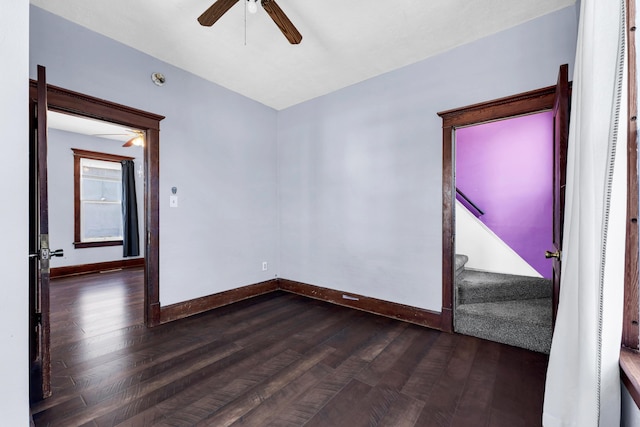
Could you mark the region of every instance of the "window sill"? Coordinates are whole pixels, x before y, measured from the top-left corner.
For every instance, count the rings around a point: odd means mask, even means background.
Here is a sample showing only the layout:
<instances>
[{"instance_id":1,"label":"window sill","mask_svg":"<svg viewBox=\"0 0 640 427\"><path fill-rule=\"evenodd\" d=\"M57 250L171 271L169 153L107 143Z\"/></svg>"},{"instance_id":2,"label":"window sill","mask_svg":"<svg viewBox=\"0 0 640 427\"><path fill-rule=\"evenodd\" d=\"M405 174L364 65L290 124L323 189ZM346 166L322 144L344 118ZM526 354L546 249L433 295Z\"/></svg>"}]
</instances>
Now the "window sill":
<instances>
[{"instance_id":1,"label":"window sill","mask_svg":"<svg viewBox=\"0 0 640 427\"><path fill-rule=\"evenodd\" d=\"M114 240L112 241L87 242L73 242L75 249L84 248L106 247L108 246L122 246L124 241L120 240Z\"/></svg>"},{"instance_id":2,"label":"window sill","mask_svg":"<svg viewBox=\"0 0 640 427\"><path fill-rule=\"evenodd\" d=\"M620 353L620 371L622 380L637 406L640 408L640 353L622 347Z\"/></svg>"}]
</instances>

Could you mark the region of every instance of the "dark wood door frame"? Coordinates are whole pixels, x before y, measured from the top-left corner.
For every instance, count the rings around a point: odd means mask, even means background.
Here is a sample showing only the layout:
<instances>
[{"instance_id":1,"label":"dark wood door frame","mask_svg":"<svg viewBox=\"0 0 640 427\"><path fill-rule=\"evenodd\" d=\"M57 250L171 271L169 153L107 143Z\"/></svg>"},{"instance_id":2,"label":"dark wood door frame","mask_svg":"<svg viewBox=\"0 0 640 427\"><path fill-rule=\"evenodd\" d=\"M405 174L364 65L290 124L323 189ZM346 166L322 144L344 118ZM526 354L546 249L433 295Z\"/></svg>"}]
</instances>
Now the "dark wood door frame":
<instances>
[{"instance_id":1,"label":"dark wood door frame","mask_svg":"<svg viewBox=\"0 0 640 427\"><path fill-rule=\"evenodd\" d=\"M159 279L159 138L160 122L165 117L159 115L121 105L51 85L47 85L47 92L49 109L58 112L110 122L142 130L146 134L144 152L145 182L144 186L145 246L145 270L144 311L145 324L149 327L160 325ZM37 82L30 80L30 99L37 104Z\"/></svg>"},{"instance_id":2,"label":"dark wood door frame","mask_svg":"<svg viewBox=\"0 0 640 427\"><path fill-rule=\"evenodd\" d=\"M455 257L455 172L454 133L455 129L487 122L539 112L551 110L553 106L556 85L512 96L438 113L443 121L443 137L442 212L442 291L441 330L453 333L453 304Z\"/></svg>"},{"instance_id":3,"label":"dark wood door frame","mask_svg":"<svg viewBox=\"0 0 640 427\"><path fill-rule=\"evenodd\" d=\"M552 297L552 326L554 330L559 301L562 264L560 256L562 249L565 202L567 154L568 144L570 104L568 74L568 64L560 66L556 88L553 110L553 128L554 133L553 140L553 227L552 252L557 255L552 257L552 282L553 286Z\"/></svg>"},{"instance_id":4,"label":"dark wood door frame","mask_svg":"<svg viewBox=\"0 0 640 427\"><path fill-rule=\"evenodd\" d=\"M50 324L49 294L51 248L49 239L47 161L47 106L46 69L38 64L37 71L36 103L29 101L30 136L29 141L30 145L29 156L30 169L29 174L29 209L30 213L29 236L29 285L30 397L31 402L51 396Z\"/></svg>"}]
</instances>

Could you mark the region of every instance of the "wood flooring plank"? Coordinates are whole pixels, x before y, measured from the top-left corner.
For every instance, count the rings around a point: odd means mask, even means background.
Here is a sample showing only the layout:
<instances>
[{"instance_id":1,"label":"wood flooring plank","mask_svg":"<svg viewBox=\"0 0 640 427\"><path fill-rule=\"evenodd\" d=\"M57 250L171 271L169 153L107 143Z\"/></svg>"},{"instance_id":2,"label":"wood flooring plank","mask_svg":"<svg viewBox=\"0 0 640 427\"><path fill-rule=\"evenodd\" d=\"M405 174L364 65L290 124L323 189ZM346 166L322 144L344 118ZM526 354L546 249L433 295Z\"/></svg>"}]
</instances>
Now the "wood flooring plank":
<instances>
[{"instance_id":1,"label":"wood flooring plank","mask_svg":"<svg viewBox=\"0 0 640 427\"><path fill-rule=\"evenodd\" d=\"M470 425L523 427L540 426L547 357L541 354L454 334L447 334L278 290L150 329L143 326L143 269L125 271L57 279L52 282L52 397L30 406L36 426L119 426L140 427L212 425L297 427L304 426L388 426L392 427Z\"/></svg>"},{"instance_id":2,"label":"wood flooring plank","mask_svg":"<svg viewBox=\"0 0 640 427\"><path fill-rule=\"evenodd\" d=\"M489 423L497 370L500 356L501 345L488 341L481 341L468 378L464 387L464 391L458 404L451 422L451 427L465 427L470 425L481 426L485 426Z\"/></svg>"},{"instance_id":3,"label":"wood flooring plank","mask_svg":"<svg viewBox=\"0 0 640 427\"><path fill-rule=\"evenodd\" d=\"M352 380L304 425L308 427L342 426L357 427L368 425L368 419L362 419L359 409L363 402L362 397L366 395L371 391L372 387L357 380Z\"/></svg>"},{"instance_id":4,"label":"wood flooring plank","mask_svg":"<svg viewBox=\"0 0 640 427\"><path fill-rule=\"evenodd\" d=\"M526 424L521 415L510 412L501 411L494 408L490 410L489 419L487 426L490 427L526 427ZM540 423L538 427L541 425Z\"/></svg>"},{"instance_id":5,"label":"wood flooring plank","mask_svg":"<svg viewBox=\"0 0 640 427\"><path fill-rule=\"evenodd\" d=\"M253 386L266 378L270 377L295 361L300 356L293 352L286 350L258 365L254 365L254 369L245 370L244 374L227 383L224 387L216 387L208 390L200 398L191 405L199 410L195 411L191 410L178 410L165 416L162 422L155 423L158 427L169 425L175 426L180 425L188 425L193 426L210 415L215 410L234 400L235 397L240 395ZM99 425L114 425L132 416L122 411L118 411L97 420ZM138 407L151 407L141 400ZM176 422L177 419L188 422L188 424L180 424Z\"/></svg>"},{"instance_id":6,"label":"wood flooring plank","mask_svg":"<svg viewBox=\"0 0 640 427\"><path fill-rule=\"evenodd\" d=\"M88 408L81 396L73 396L66 400L57 403L56 409L56 413L59 414L73 413ZM33 414L33 419L36 425L47 425L56 420L51 417L45 412L39 412Z\"/></svg>"},{"instance_id":7,"label":"wood flooring plank","mask_svg":"<svg viewBox=\"0 0 640 427\"><path fill-rule=\"evenodd\" d=\"M329 375L321 381L301 395L290 405L282 410L268 425L276 427L285 427L302 426L327 404L331 399L345 387L367 363L358 357L353 357L346 360Z\"/></svg>"},{"instance_id":8,"label":"wood flooring plank","mask_svg":"<svg viewBox=\"0 0 640 427\"><path fill-rule=\"evenodd\" d=\"M155 413L152 415L148 413L144 414L144 419L158 419L163 418L165 422L173 423L177 425L192 425L215 410L221 404L228 402L228 390L223 390L231 383L248 371L281 352L286 351L290 343L280 339L287 335L288 329L286 325L301 327L314 325L317 320L317 314L304 309L304 304L300 308L300 316L287 318L287 323L271 325L272 333L264 333L270 330L256 330L252 345L238 353L238 359L231 365L221 366L219 374L212 375L201 385L193 386L183 392L178 393L146 410ZM183 415L181 409L186 406L197 408L197 412L202 412L202 416ZM202 394L208 394L208 398L202 399ZM177 418L188 420L185 424Z\"/></svg>"},{"instance_id":9,"label":"wood flooring plank","mask_svg":"<svg viewBox=\"0 0 640 427\"><path fill-rule=\"evenodd\" d=\"M368 313L360 312L357 317L353 322L346 324L344 328L327 340L324 344L333 347L336 351L331 354L324 363L332 367L336 367L352 354L355 351L360 349L364 346L378 333L379 329L383 323Z\"/></svg>"},{"instance_id":10,"label":"wood flooring plank","mask_svg":"<svg viewBox=\"0 0 640 427\"><path fill-rule=\"evenodd\" d=\"M317 365L321 360L334 351L333 348L326 346L316 348L274 375L270 375L255 386L244 392L230 404L212 414L208 417L200 422L198 426L214 425L227 427L234 423L241 417L257 407L287 385Z\"/></svg>"},{"instance_id":11,"label":"wood flooring plank","mask_svg":"<svg viewBox=\"0 0 640 427\"><path fill-rule=\"evenodd\" d=\"M480 340L476 338L457 335L457 346L454 350L454 353L449 361L444 373L433 387L426 401L417 425L426 427L435 426L450 426L452 419L468 378L471 367L475 358L477 349L480 344Z\"/></svg>"},{"instance_id":12,"label":"wood flooring plank","mask_svg":"<svg viewBox=\"0 0 640 427\"><path fill-rule=\"evenodd\" d=\"M330 374L331 369L321 364L316 364L302 375L283 387L272 396L264 400L260 404L231 424L232 427L246 427L250 426L257 427L261 427L267 425L288 405L302 394L315 385Z\"/></svg>"},{"instance_id":13,"label":"wood flooring plank","mask_svg":"<svg viewBox=\"0 0 640 427\"><path fill-rule=\"evenodd\" d=\"M382 377L378 382L376 386L383 386L395 390L400 391L411 377L416 367L432 346L436 339L440 334L434 331L427 331L427 333L421 333L418 338L413 340L411 344ZM412 325L411 328L420 328L422 327Z\"/></svg>"},{"instance_id":14,"label":"wood flooring plank","mask_svg":"<svg viewBox=\"0 0 640 427\"><path fill-rule=\"evenodd\" d=\"M499 414L518 414L518 419L526 426L540 425L541 423L545 373L548 356L533 352L525 352L515 347L503 346L501 350L499 369L496 375L496 382L492 407L494 411L494 422L499 422L496 419Z\"/></svg>"},{"instance_id":15,"label":"wood flooring plank","mask_svg":"<svg viewBox=\"0 0 640 427\"><path fill-rule=\"evenodd\" d=\"M411 427L418 426L417 421L421 413L425 403L404 394L400 394L394 402L393 406L389 409L382 419L376 424L380 426L407 427Z\"/></svg>"},{"instance_id":16,"label":"wood flooring plank","mask_svg":"<svg viewBox=\"0 0 640 427\"><path fill-rule=\"evenodd\" d=\"M439 334L430 349L424 356L403 388L401 392L421 401L426 401L431 393L433 386L436 385L440 377L446 372L446 368L453 354L457 341L457 336L450 334Z\"/></svg>"},{"instance_id":17,"label":"wood flooring plank","mask_svg":"<svg viewBox=\"0 0 640 427\"><path fill-rule=\"evenodd\" d=\"M140 395L144 396L153 393L154 397L162 393L174 393L176 388L185 388L196 382L210 371L215 369L216 362L223 360L240 351L238 346L229 345L196 364L187 369L182 369L171 371L161 377L135 384L128 388L111 395L107 398L102 400L96 400L95 404L90 406L91 411L77 411L62 417L54 413L50 418L55 418L55 422L51 421L52 426L60 425L61 426L78 425L100 417L112 411L130 407L132 402ZM50 412L46 410L42 413Z\"/></svg>"},{"instance_id":18,"label":"wood flooring plank","mask_svg":"<svg viewBox=\"0 0 640 427\"><path fill-rule=\"evenodd\" d=\"M400 358L414 342L419 341L424 335L425 330L411 325L407 325L398 336L389 343L380 354L376 357L355 377L360 381L364 382L372 386L376 385L384 375L392 369Z\"/></svg>"},{"instance_id":19,"label":"wood flooring plank","mask_svg":"<svg viewBox=\"0 0 640 427\"><path fill-rule=\"evenodd\" d=\"M377 333L371 337L357 349L354 348L353 355L359 357L368 362L373 360L388 347L390 343L394 341L409 325L409 324L402 322L392 322L379 328Z\"/></svg>"},{"instance_id":20,"label":"wood flooring plank","mask_svg":"<svg viewBox=\"0 0 640 427\"><path fill-rule=\"evenodd\" d=\"M162 401L202 380L210 377L221 368L220 364L226 362L226 358L209 365L205 360L205 365L201 368L197 365L199 369L184 376L178 377L182 373L176 372L176 378L163 375L164 382L150 381L150 391L135 389L134 399L129 401L126 405L100 414L99 424L109 424L112 418L119 422L131 415L133 407L137 411L142 411ZM255 336L266 335L260 347L267 347L258 351L258 345L254 342L250 346L233 353L233 363L249 359L248 354L253 357L257 354L265 355L270 351L275 354L280 353L284 345L280 338L286 335L290 327L301 321L295 317L289 316L270 326L272 332L264 335L264 331L254 331ZM244 336L233 344L240 346L240 342L245 342L248 338ZM221 366L229 367L228 362ZM301 307L300 314L305 314ZM255 337L247 341L255 341ZM229 374L229 369L225 373Z\"/></svg>"}]
</instances>

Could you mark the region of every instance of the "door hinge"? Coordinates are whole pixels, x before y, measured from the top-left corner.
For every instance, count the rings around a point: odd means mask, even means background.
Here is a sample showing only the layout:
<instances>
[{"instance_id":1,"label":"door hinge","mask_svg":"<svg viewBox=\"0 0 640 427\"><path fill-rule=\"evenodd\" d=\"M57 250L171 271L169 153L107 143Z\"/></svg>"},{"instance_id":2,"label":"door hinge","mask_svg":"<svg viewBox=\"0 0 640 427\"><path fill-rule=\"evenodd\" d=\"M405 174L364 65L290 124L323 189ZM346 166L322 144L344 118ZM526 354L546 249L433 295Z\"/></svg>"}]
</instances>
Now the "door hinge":
<instances>
[{"instance_id":1,"label":"door hinge","mask_svg":"<svg viewBox=\"0 0 640 427\"><path fill-rule=\"evenodd\" d=\"M34 320L36 324L41 325L42 323L42 313L38 312L34 313Z\"/></svg>"}]
</instances>

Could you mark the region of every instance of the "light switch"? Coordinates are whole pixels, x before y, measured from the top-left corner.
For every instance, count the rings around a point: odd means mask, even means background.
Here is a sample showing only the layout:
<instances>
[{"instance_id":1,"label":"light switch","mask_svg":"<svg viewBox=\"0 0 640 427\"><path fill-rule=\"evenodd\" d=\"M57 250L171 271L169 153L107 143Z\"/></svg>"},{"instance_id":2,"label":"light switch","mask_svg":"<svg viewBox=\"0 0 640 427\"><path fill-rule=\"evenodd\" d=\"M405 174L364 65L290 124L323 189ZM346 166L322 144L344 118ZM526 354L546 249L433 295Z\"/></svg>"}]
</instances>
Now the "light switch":
<instances>
[{"instance_id":1,"label":"light switch","mask_svg":"<svg viewBox=\"0 0 640 427\"><path fill-rule=\"evenodd\" d=\"M178 207L178 196L176 195L171 195L170 198L170 207L174 208Z\"/></svg>"}]
</instances>

